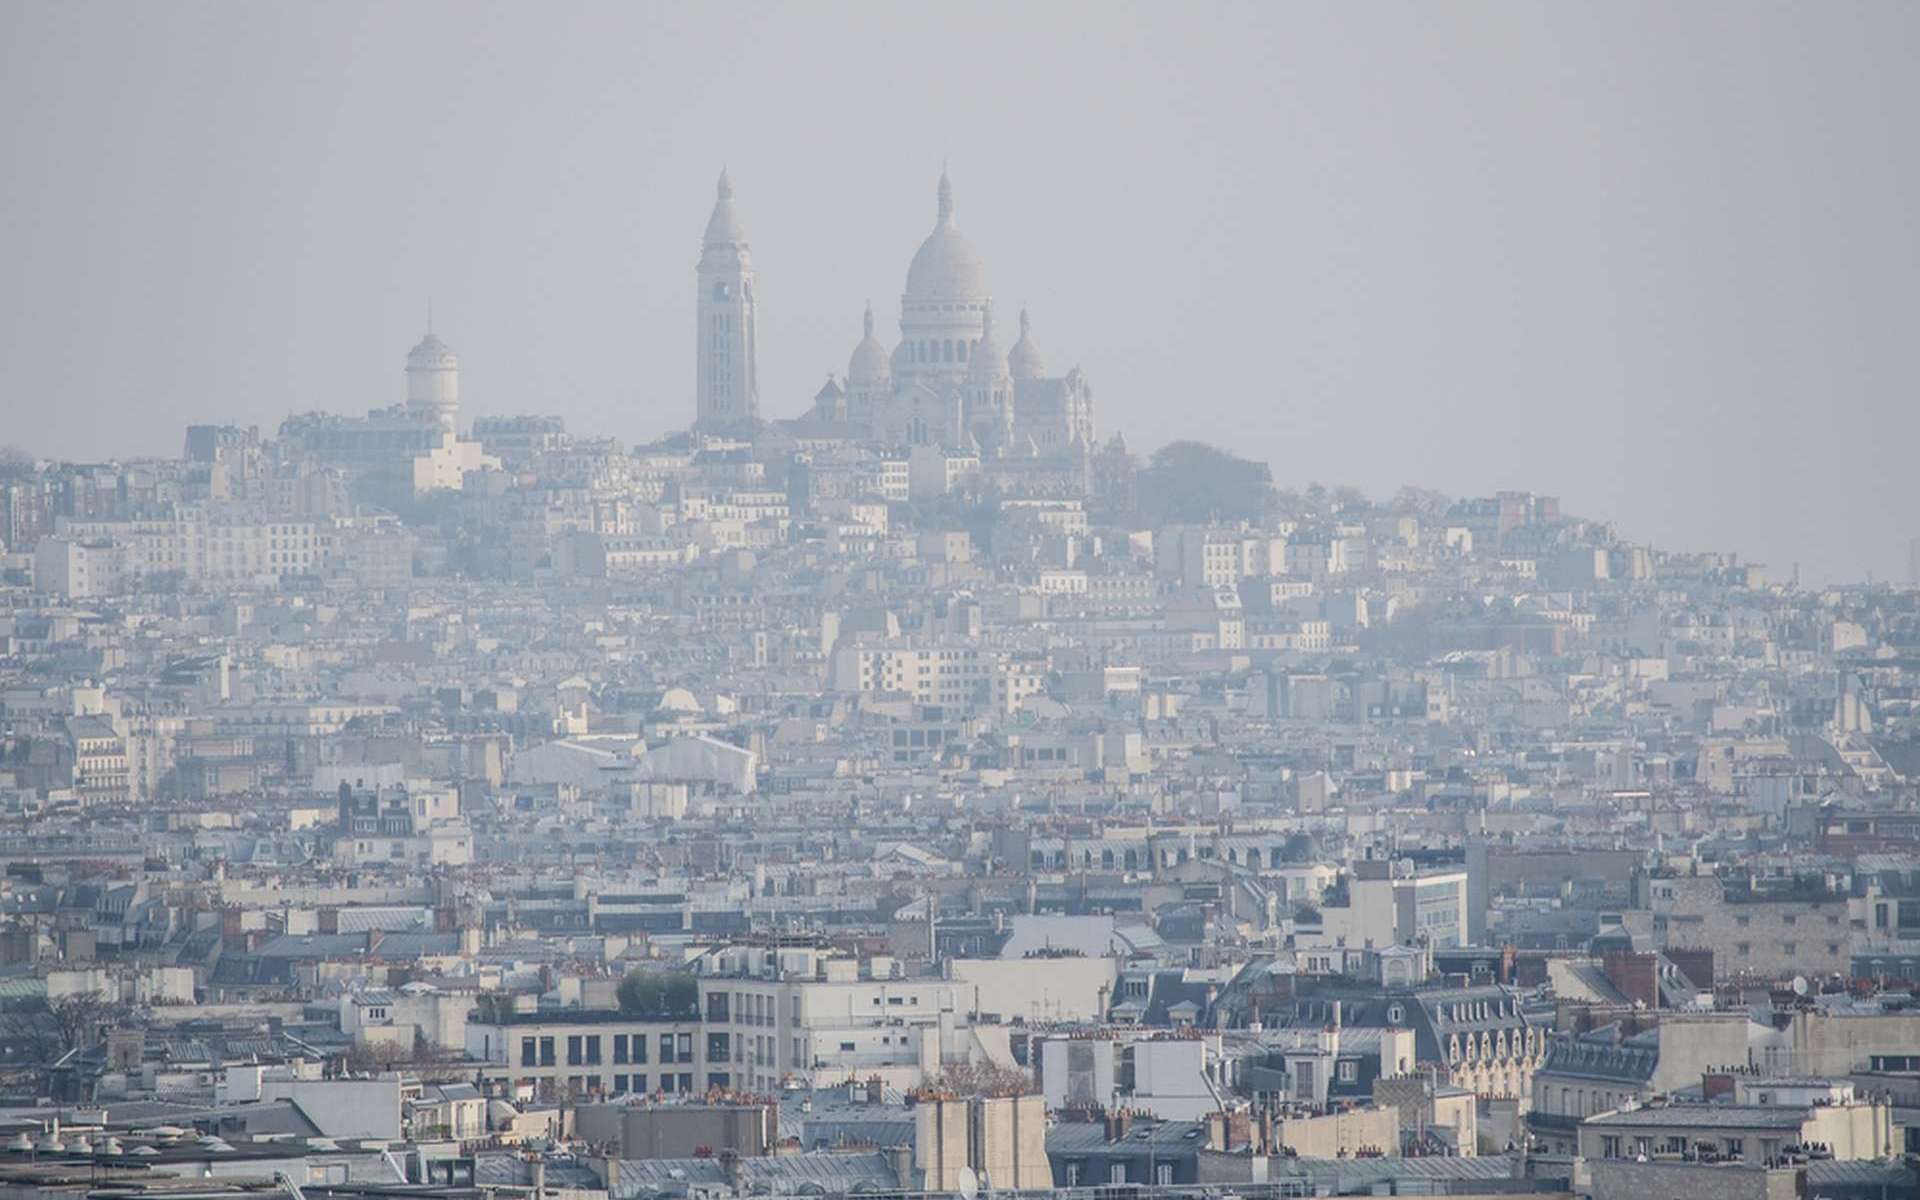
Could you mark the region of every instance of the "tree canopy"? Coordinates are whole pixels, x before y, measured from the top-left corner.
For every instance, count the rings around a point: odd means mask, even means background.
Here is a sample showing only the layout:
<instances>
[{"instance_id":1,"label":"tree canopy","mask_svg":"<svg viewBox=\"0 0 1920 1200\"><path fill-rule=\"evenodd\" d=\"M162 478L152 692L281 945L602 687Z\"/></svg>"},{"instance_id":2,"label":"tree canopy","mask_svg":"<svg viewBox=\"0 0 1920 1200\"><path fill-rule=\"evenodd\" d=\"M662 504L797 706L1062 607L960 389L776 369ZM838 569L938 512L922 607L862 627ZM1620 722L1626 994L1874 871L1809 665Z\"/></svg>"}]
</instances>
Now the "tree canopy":
<instances>
[{"instance_id":1,"label":"tree canopy","mask_svg":"<svg viewBox=\"0 0 1920 1200\"><path fill-rule=\"evenodd\" d=\"M622 1011L633 1015L666 1016L697 1015L698 1003L697 982L692 974L654 970L634 969L622 979L617 992L619 1005Z\"/></svg>"},{"instance_id":2,"label":"tree canopy","mask_svg":"<svg viewBox=\"0 0 1920 1200\"><path fill-rule=\"evenodd\" d=\"M1240 458L1214 447L1191 441L1171 443L1154 453L1138 478L1137 494L1141 515L1154 525L1215 520L1256 520L1264 515L1272 497L1271 472L1266 464Z\"/></svg>"}]
</instances>

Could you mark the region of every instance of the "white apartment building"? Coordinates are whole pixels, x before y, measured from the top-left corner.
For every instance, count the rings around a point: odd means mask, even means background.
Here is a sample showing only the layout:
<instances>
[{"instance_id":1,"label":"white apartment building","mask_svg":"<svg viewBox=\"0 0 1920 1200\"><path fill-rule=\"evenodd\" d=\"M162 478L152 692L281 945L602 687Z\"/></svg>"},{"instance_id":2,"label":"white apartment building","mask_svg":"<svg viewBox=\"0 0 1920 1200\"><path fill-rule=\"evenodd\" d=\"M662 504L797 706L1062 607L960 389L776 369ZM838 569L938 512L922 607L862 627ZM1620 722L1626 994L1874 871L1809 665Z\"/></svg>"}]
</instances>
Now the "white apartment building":
<instances>
[{"instance_id":1,"label":"white apartment building","mask_svg":"<svg viewBox=\"0 0 1920 1200\"><path fill-rule=\"evenodd\" d=\"M696 1095L715 1087L737 1086L726 1063L729 1054L708 1055L708 1039L697 1019L646 1018L612 1010L577 1009L498 1014L470 1019L465 1028L465 1049L484 1080L508 1083L523 1100L583 1099L631 1094ZM719 1046L724 1050L730 1038L723 1029Z\"/></svg>"},{"instance_id":2,"label":"white apartment building","mask_svg":"<svg viewBox=\"0 0 1920 1200\"><path fill-rule=\"evenodd\" d=\"M37 591L66 599L85 599L116 594L126 590L128 553L126 547L106 540L82 540L72 536L57 535L41 538L34 548L34 583Z\"/></svg>"},{"instance_id":3,"label":"white apartment building","mask_svg":"<svg viewBox=\"0 0 1920 1200\"><path fill-rule=\"evenodd\" d=\"M125 550L125 569L129 582L175 571L188 581L263 581L324 570L333 547L332 525L309 520L233 521L191 517L167 520L101 521L59 521L59 532L70 539L119 545Z\"/></svg>"},{"instance_id":4,"label":"white apartment building","mask_svg":"<svg viewBox=\"0 0 1920 1200\"><path fill-rule=\"evenodd\" d=\"M880 955L863 961L811 947L730 946L712 951L699 961L701 1007L711 1045L720 1046L716 1033L729 1032L734 1086L771 1092L790 1080L805 1088L879 1076L886 1084L903 1089L919 1086L952 1064L989 1061L1008 1066L1012 1063L1005 1027L974 1023L974 987L961 981L899 978L894 960Z\"/></svg>"},{"instance_id":5,"label":"white apartment building","mask_svg":"<svg viewBox=\"0 0 1920 1200\"><path fill-rule=\"evenodd\" d=\"M909 694L916 703L964 706L977 705L990 699L998 652L964 644L947 643L916 645L899 639L881 643L839 646L833 653L831 685L836 691L866 693L899 692Z\"/></svg>"},{"instance_id":6,"label":"white apartment building","mask_svg":"<svg viewBox=\"0 0 1920 1200\"><path fill-rule=\"evenodd\" d=\"M1329 901L1322 904L1322 935L1310 941L1313 948L1380 949L1398 945L1423 945L1438 949L1470 944L1466 870L1462 869L1416 870L1410 861L1377 859L1355 862L1348 877L1346 904Z\"/></svg>"}]
</instances>

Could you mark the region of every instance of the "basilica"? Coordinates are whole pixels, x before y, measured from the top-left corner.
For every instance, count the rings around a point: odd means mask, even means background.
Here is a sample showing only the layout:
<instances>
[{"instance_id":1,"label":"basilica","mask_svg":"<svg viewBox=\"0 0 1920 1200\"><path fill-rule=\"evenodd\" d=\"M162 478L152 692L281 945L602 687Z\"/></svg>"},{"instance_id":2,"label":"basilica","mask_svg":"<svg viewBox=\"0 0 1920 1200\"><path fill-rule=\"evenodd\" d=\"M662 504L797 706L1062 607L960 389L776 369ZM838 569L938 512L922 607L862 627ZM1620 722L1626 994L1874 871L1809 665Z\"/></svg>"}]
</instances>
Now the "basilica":
<instances>
[{"instance_id":1,"label":"basilica","mask_svg":"<svg viewBox=\"0 0 1920 1200\"><path fill-rule=\"evenodd\" d=\"M956 223L953 189L944 171L938 183L935 224L909 264L899 318L900 336L890 353L879 340L871 304L865 313L863 336L853 350L844 377L829 379L805 415L782 424L797 436L847 438L895 448L931 447L998 461L1085 458L1095 442L1095 410L1092 389L1078 369L1049 377L1025 310L1019 314L1016 340L1005 350L982 263ZM761 425L755 352L757 310L751 261L727 176L723 171L698 266L697 429L711 433L743 431Z\"/></svg>"}]
</instances>

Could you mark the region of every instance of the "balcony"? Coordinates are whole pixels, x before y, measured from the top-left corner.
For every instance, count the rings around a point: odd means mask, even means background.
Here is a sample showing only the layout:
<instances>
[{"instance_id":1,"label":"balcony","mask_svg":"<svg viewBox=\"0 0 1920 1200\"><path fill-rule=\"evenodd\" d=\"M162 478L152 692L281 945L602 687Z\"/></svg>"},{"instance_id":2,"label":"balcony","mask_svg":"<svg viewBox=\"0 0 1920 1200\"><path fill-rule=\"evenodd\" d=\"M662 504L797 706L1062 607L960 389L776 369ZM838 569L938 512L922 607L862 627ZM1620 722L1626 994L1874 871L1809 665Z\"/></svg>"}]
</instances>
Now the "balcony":
<instances>
[{"instance_id":1,"label":"balcony","mask_svg":"<svg viewBox=\"0 0 1920 1200\"><path fill-rule=\"evenodd\" d=\"M1530 1126L1540 1131L1567 1134L1573 1133L1583 1121L1583 1117L1567 1114L1543 1112L1537 1108L1527 1113L1525 1119Z\"/></svg>"}]
</instances>

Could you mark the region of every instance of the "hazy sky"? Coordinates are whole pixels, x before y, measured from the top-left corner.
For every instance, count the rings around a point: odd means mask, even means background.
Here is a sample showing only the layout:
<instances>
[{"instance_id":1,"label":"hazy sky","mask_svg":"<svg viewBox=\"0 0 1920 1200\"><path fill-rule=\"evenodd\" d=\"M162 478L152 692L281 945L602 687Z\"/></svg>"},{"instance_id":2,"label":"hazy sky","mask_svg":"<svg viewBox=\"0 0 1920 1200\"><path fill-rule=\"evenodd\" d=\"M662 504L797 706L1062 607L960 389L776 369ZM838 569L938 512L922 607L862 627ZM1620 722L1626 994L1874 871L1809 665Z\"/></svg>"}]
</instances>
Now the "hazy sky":
<instances>
[{"instance_id":1,"label":"hazy sky","mask_svg":"<svg viewBox=\"0 0 1920 1200\"><path fill-rule=\"evenodd\" d=\"M1662 546L1737 550L1808 578L1904 575L1906 539L1920 534L1920 233L1920 5L1888 4L997 4L42 4L0 4L0 367L0 440L64 458L178 453L190 420L276 425L291 410L361 411L401 400L403 359L433 302L437 330L461 356L465 414L558 412L574 430L642 441L692 420L693 266L720 165L729 165L760 280L762 410L798 414L829 371L843 371L869 297L891 342L908 259L931 225L942 159L1002 313L1028 303L1051 370L1081 364L1094 382L1103 434L1120 428L1136 451L1192 436L1270 460L1281 484L1350 482L1378 495L1409 482L1459 494L1528 487Z\"/></svg>"}]
</instances>

